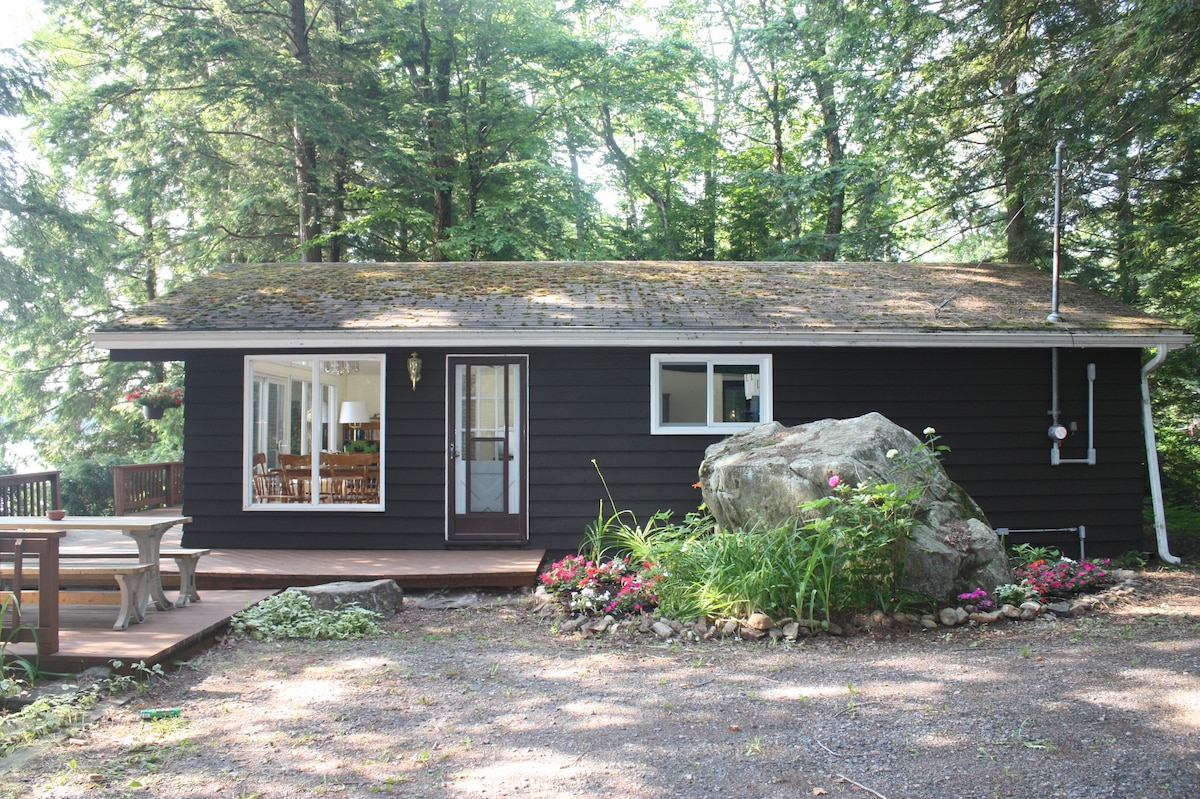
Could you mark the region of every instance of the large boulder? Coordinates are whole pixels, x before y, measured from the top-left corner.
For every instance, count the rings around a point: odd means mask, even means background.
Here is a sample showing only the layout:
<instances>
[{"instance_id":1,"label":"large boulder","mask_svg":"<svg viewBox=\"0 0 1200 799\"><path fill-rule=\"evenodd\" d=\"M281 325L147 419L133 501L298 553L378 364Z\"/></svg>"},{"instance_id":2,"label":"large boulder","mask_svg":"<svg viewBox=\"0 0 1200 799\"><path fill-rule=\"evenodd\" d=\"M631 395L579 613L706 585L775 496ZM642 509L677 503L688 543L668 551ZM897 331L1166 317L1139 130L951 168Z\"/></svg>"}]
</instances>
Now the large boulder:
<instances>
[{"instance_id":1,"label":"large boulder","mask_svg":"<svg viewBox=\"0 0 1200 799\"><path fill-rule=\"evenodd\" d=\"M919 483L926 486L922 508L916 517L905 555L905 585L941 601L982 586L988 590L1013 580L1003 548L981 509L962 488L950 480L928 444L876 412L852 419L828 419L789 428L776 422L761 425L709 446L699 472L704 502L721 528L749 530L759 527L774 527L798 518L800 505L831 494L830 478L854 485L867 482L893 483L906 489Z\"/></svg>"},{"instance_id":2,"label":"large boulder","mask_svg":"<svg viewBox=\"0 0 1200 799\"><path fill-rule=\"evenodd\" d=\"M357 605L386 619L394 616L403 609L403 591L393 579L379 579L379 580L359 582L351 581L339 581L313 586L297 587L292 589L306 596L317 610L333 610L344 606Z\"/></svg>"}]
</instances>

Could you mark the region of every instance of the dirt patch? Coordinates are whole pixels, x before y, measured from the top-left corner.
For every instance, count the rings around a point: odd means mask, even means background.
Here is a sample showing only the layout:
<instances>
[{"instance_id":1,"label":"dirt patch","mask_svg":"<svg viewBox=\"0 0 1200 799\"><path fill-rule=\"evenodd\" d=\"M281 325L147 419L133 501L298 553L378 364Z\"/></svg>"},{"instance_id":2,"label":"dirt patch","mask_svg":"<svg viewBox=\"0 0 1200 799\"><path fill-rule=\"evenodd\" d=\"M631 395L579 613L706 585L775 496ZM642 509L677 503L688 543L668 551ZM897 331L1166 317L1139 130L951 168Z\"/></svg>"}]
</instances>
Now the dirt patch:
<instances>
[{"instance_id":1,"label":"dirt patch","mask_svg":"<svg viewBox=\"0 0 1200 799\"><path fill-rule=\"evenodd\" d=\"M1152 797L1190 799L1200 794L1200 576L1178 572L1144 574L1130 596L1109 596L1100 610L1084 617L931 632L901 631L809 640L797 645L727 642L663 643L650 636L585 638L561 635L521 605L455 610L406 610L390 623L388 636L353 643L227 641L124 705L105 708L83 729L46 745L0 778L0 797L293 797L328 794L351 797L802 797ZM140 708L182 707L181 718L141 722Z\"/></svg>"}]
</instances>

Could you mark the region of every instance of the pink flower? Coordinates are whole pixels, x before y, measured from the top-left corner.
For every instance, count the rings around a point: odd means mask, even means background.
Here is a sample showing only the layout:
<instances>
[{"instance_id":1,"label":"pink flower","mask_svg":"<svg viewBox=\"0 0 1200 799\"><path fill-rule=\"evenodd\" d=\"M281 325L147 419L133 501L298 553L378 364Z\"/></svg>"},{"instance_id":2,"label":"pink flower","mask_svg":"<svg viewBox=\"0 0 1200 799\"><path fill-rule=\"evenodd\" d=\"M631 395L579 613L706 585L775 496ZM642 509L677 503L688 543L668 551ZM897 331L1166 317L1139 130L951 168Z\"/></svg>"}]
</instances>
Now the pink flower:
<instances>
[{"instance_id":1,"label":"pink flower","mask_svg":"<svg viewBox=\"0 0 1200 799\"><path fill-rule=\"evenodd\" d=\"M835 474L830 477L828 481L829 488L836 488L840 484L841 480L839 476Z\"/></svg>"}]
</instances>

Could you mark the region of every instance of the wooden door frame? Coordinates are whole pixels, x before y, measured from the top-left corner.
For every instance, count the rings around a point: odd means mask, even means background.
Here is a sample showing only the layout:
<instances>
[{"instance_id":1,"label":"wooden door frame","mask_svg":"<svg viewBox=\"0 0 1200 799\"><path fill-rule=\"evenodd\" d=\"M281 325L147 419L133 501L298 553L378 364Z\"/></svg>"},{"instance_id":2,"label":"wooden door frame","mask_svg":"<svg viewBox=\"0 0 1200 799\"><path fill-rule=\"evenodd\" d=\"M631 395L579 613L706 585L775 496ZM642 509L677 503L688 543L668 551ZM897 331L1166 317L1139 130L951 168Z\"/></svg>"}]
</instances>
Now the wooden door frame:
<instances>
[{"instance_id":1,"label":"wooden door frame","mask_svg":"<svg viewBox=\"0 0 1200 799\"><path fill-rule=\"evenodd\" d=\"M445 539L449 545L491 543L498 545L526 545L529 539L529 484L528 385L529 356L525 354L496 355L492 354L447 354L446 359L446 373L445 494ZM517 416L519 431L515 443L520 449L517 497L520 503L519 512L514 514L475 514L474 524L468 524L465 531L461 529L463 518L456 512L457 484L455 443L459 396L456 371L457 365L496 365L513 364L518 365L518 401ZM494 529L488 530L489 523L494 523Z\"/></svg>"}]
</instances>

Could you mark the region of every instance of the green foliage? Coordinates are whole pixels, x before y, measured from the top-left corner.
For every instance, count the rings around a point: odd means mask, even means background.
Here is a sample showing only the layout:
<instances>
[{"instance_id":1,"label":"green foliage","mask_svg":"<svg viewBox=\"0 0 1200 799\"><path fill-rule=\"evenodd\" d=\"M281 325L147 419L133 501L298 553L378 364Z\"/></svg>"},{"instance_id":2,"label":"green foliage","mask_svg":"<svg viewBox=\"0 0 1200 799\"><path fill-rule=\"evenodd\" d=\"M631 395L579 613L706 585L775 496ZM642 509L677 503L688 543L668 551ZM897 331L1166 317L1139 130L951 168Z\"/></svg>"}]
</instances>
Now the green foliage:
<instances>
[{"instance_id":1,"label":"green foliage","mask_svg":"<svg viewBox=\"0 0 1200 799\"><path fill-rule=\"evenodd\" d=\"M345 606L331 610L315 609L310 600L298 591L288 589L240 612L231 619L230 628L232 632L261 640L272 640L292 638L348 640L379 634L378 615L357 606Z\"/></svg>"},{"instance_id":2,"label":"green foliage","mask_svg":"<svg viewBox=\"0 0 1200 799\"><path fill-rule=\"evenodd\" d=\"M109 455L72 461L61 469L61 487L63 507L71 515L112 515L114 508L112 466L134 462L128 455Z\"/></svg>"},{"instance_id":3,"label":"green foliage","mask_svg":"<svg viewBox=\"0 0 1200 799\"><path fill-rule=\"evenodd\" d=\"M7 649L14 633L10 632L8 637L0 639L0 698L10 697L33 685L38 673L36 665L28 659L8 652ZM0 619L7 619L19 606L19 601L14 595L8 594L0 602ZM22 627L29 628L29 624Z\"/></svg>"},{"instance_id":4,"label":"green foliage","mask_svg":"<svg viewBox=\"0 0 1200 799\"><path fill-rule=\"evenodd\" d=\"M85 694L60 697L42 697L24 707L20 711L0 717L0 755L6 755L37 740L78 724L83 719L83 713L95 703L95 694Z\"/></svg>"},{"instance_id":5,"label":"green foliage","mask_svg":"<svg viewBox=\"0 0 1200 799\"><path fill-rule=\"evenodd\" d=\"M1018 607L1026 601L1038 601L1041 597L1036 588L1026 582L1001 585L995 588L993 592L998 604L1008 604Z\"/></svg>"},{"instance_id":6,"label":"green foliage","mask_svg":"<svg viewBox=\"0 0 1200 799\"><path fill-rule=\"evenodd\" d=\"M1058 560L1061 556L1061 552L1055 547L1038 546L1027 543L1019 543L1008 548L1009 564L1014 567L1025 566L1037 561Z\"/></svg>"},{"instance_id":7,"label":"green foliage","mask_svg":"<svg viewBox=\"0 0 1200 799\"><path fill-rule=\"evenodd\" d=\"M834 495L802 506L804 517L772 529L745 531L717 531L710 516L701 511L688 516L682 524L668 524L666 513L655 514L651 524L637 525L630 514L615 514L590 533L593 552L626 551L634 561L654 563L665 577L655 584L661 615L676 618L716 617L724 615L745 616L758 610L779 619L785 616L829 622L838 614L875 607L892 608L913 598L900 596L903 547L919 504L920 489L903 491L891 484L844 488Z\"/></svg>"}]
</instances>

